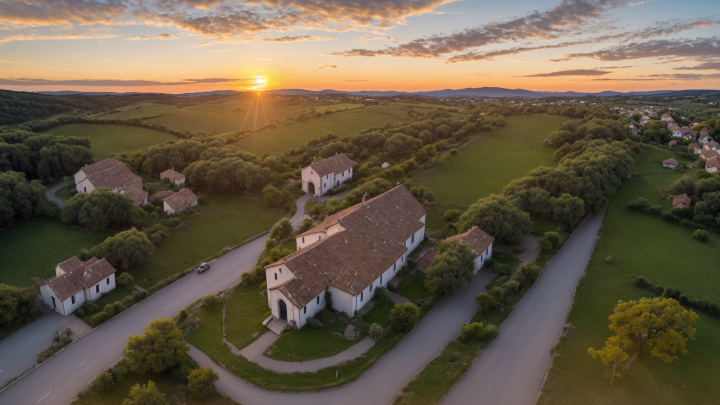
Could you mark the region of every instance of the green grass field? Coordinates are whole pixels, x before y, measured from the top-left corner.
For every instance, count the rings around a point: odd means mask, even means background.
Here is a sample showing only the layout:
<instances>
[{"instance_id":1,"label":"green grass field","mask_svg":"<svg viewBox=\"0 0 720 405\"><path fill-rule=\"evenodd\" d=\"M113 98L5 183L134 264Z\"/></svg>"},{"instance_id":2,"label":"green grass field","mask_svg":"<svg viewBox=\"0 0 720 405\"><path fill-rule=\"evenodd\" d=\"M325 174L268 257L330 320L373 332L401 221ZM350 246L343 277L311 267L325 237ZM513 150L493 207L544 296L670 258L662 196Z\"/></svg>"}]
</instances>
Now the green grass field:
<instances>
[{"instance_id":1,"label":"green grass field","mask_svg":"<svg viewBox=\"0 0 720 405\"><path fill-rule=\"evenodd\" d=\"M169 114L174 114L180 111L180 108L175 105L151 103L145 103L140 105L134 105L120 108L118 113L110 114L96 117L103 119L128 119L152 117Z\"/></svg>"},{"instance_id":2,"label":"green grass field","mask_svg":"<svg viewBox=\"0 0 720 405\"><path fill-rule=\"evenodd\" d=\"M39 277L41 281L55 275L55 267L60 263L76 255L84 248L89 249L104 240L114 232L106 232L91 234L76 230L72 227L59 221L47 219L34 219L22 223L14 227L0 231L0 283L23 287L30 286L32 277Z\"/></svg>"},{"instance_id":3,"label":"green grass field","mask_svg":"<svg viewBox=\"0 0 720 405\"><path fill-rule=\"evenodd\" d=\"M297 362L317 359L329 357L337 354L360 342L365 337L360 334L353 340L348 340L342 337L336 336L331 332L343 333L349 323L337 323L332 325L324 325L321 329L316 329L306 326L300 330L289 330L284 332L277 341L270 346L265 353L266 356L276 360Z\"/></svg>"},{"instance_id":4,"label":"green grass field","mask_svg":"<svg viewBox=\"0 0 720 405\"><path fill-rule=\"evenodd\" d=\"M233 144L258 155L267 154L281 154L290 149L302 146L310 140L321 136L329 132L339 136L345 136L354 134L363 129L382 126L388 120L395 122L406 118L391 113L376 111L376 107L388 107L386 106L372 106L361 109L357 109L333 114L324 117L303 122L294 123L272 129L259 132L234 143Z\"/></svg>"},{"instance_id":5,"label":"green grass field","mask_svg":"<svg viewBox=\"0 0 720 405\"><path fill-rule=\"evenodd\" d=\"M342 103L338 104L334 104L320 108L316 110L322 112L329 111L341 111L359 108L363 108L364 104Z\"/></svg>"},{"instance_id":6,"label":"green grass field","mask_svg":"<svg viewBox=\"0 0 720 405\"><path fill-rule=\"evenodd\" d=\"M94 159L98 161L107 157L111 154L144 149L151 146L171 140L179 139L173 135L167 133L145 128L125 125L83 124L65 124L51 129L47 132L54 135L71 136L87 138L91 139L91 149Z\"/></svg>"},{"instance_id":7,"label":"green grass field","mask_svg":"<svg viewBox=\"0 0 720 405\"><path fill-rule=\"evenodd\" d=\"M241 194L220 195L215 193L195 209L198 214L193 214L192 224L186 227L170 229L169 236L156 246L152 263L146 267L132 271L136 283L145 288L152 286L162 279L199 264L204 259L221 251L225 246L233 246L268 229L284 215L281 209L264 207L262 200L258 197Z\"/></svg>"},{"instance_id":8,"label":"green grass field","mask_svg":"<svg viewBox=\"0 0 720 405\"><path fill-rule=\"evenodd\" d=\"M225 308L226 312L225 328L227 340L237 348L242 349L253 341L267 330L262 324L262 321L270 315L270 309L268 308L267 299L260 296L260 291L257 289L246 288L241 286L236 289L228 300Z\"/></svg>"},{"instance_id":9,"label":"green grass field","mask_svg":"<svg viewBox=\"0 0 720 405\"><path fill-rule=\"evenodd\" d=\"M679 359L671 364L666 364L646 353L635 363L626 375L617 374L614 385L610 386L611 368L586 354L589 347L600 348L612 333L608 328L608 317L619 300L635 300L645 297L656 297L653 293L634 286L630 274L643 275L654 282L677 287L685 294L694 298L706 297L720 303L720 273L717 266L720 261L720 236L711 232L709 242L698 242L691 237L693 231L665 221L655 216L633 212L626 207L627 202L642 196L667 211L671 201L663 198L661 188L683 174L660 167L660 162L668 153L660 150L649 150L636 156L636 171L644 176L629 180L610 203L591 262L575 295L575 301L568 320L575 328L568 336L561 339L538 405L633 403L637 405L692 403L700 404L719 403L720 387L717 383L717 372L720 368L720 321L698 311L696 340L687 342L688 355L678 354ZM609 256L613 259L608 263L603 259Z\"/></svg>"},{"instance_id":10,"label":"green grass field","mask_svg":"<svg viewBox=\"0 0 720 405\"><path fill-rule=\"evenodd\" d=\"M505 127L481 135L466 146L460 149L459 154L443 164L419 174L412 179L412 185L424 185L430 187L434 193L437 201L434 207L428 212L427 219L428 229L433 230L442 228L445 224L442 216L445 211L452 208L463 210L480 198L499 192L512 180L521 177L531 170L541 165L554 166L552 156L555 149L541 144L550 132L556 129L558 125L565 118L548 115L524 115L507 118Z\"/></svg>"}]
</instances>

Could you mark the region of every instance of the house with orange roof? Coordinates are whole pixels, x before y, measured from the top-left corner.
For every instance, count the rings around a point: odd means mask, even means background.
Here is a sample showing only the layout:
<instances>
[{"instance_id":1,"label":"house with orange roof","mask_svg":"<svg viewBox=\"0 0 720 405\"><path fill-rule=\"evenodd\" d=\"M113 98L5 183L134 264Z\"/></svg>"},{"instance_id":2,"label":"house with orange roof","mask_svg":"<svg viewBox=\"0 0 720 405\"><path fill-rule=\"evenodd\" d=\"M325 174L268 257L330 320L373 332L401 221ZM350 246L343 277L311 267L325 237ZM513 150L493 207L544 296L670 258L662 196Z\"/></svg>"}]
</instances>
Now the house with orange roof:
<instances>
[{"instance_id":1,"label":"house with orange roof","mask_svg":"<svg viewBox=\"0 0 720 405\"><path fill-rule=\"evenodd\" d=\"M116 269L104 259L98 259L94 257L84 262L75 257L74 257L56 265L56 275L39 284L42 299L48 307L65 316L69 315L74 311L82 306L85 301L94 301L115 288L115 277Z\"/></svg>"}]
</instances>

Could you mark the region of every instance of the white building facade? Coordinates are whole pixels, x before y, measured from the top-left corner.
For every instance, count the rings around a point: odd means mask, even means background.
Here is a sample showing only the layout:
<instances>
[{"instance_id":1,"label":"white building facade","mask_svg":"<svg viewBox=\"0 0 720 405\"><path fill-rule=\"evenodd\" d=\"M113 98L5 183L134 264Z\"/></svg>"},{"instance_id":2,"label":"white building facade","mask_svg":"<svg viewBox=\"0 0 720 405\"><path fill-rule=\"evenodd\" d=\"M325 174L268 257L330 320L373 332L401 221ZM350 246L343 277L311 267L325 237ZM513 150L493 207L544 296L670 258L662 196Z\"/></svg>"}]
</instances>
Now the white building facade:
<instances>
[{"instance_id":1,"label":"white building facade","mask_svg":"<svg viewBox=\"0 0 720 405\"><path fill-rule=\"evenodd\" d=\"M309 317L313 317L326 306L325 294L328 290L332 297L332 309L352 316L369 303L378 287L387 287L388 282L407 264L408 256L424 240L425 228L425 209L409 192L404 186L399 186L384 194L328 217L318 226L296 237L298 251L266 267L266 278L268 289L268 303L274 319L284 319L300 328L306 324Z\"/></svg>"},{"instance_id":2,"label":"white building facade","mask_svg":"<svg viewBox=\"0 0 720 405\"><path fill-rule=\"evenodd\" d=\"M74 257L57 265L55 276L39 285L43 302L50 308L64 316L69 315L82 306L85 301L95 301L103 294L110 292L116 287L115 280L116 269L104 259L92 258L85 263Z\"/></svg>"},{"instance_id":3,"label":"white building facade","mask_svg":"<svg viewBox=\"0 0 720 405\"><path fill-rule=\"evenodd\" d=\"M461 243L467 243L470 245L477 256L475 260L475 267L474 272L477 273L483 266L486 260L492 256L494 238L476 226L464 233L447 238L446 241L457 241Z\"/></svg>"},{"instance_id":4,"label":"white building facade","mask_svg":"<svg viewBox=\"0 0 720 405\"><path fill-rule=\"evenodd\" d=\"M338 154L322 161L313 163L301 170L302 184L302 189L305 193L309 193L317 196L321 196L352 179L354 162L344 154Z\"/></svg>"},{"instance_id":5,"label":"white building facade","mask_svg":"<svg viewBox=\"0 0 720 405\"><path fill-rule=\"evenodd\" d=\"M142 189L142 181L141 177L135 174L126 166L121 162L113 158L109 158L81 168L74 176L77 191L82 194L86 194L91 192L97 188L103 187L115 192L119 192L136 188Z\"/></svg>"}]
</instances>

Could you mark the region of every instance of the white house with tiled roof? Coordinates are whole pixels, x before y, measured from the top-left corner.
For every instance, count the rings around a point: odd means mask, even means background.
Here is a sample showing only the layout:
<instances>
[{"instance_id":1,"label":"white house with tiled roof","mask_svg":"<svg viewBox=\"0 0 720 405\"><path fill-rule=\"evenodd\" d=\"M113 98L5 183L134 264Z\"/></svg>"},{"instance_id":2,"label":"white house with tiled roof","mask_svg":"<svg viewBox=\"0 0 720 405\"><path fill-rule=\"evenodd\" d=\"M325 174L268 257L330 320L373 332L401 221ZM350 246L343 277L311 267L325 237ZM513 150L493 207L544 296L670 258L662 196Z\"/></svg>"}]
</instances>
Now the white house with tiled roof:
<instances>
[{"instance_id":1,"label":"white house with tiled roof","mask_svg":"<svg viewBox=\"0 0 720 405\"><path fill-rule=\"evenodd\" d=\"M471 229L464 233L453 236L446 239L448 241L452 241L456 240L460 242L469 244L477 255L475 262L475 274L483 267L485 261L492 256L492 249L494 238L475 225Z\"/></svg>"},{"instance_id":2,"label":"white house with tiled roof","mask_svg":"<svg viewBox=\"0 0 720 405\"><path fill-rule=\"evenodd\" d=\"M162 172L160 175L161 180L167 179L171 182L177 185L179 185L185 183L186 177L186 176L181 173L174 171L174 167L173 169L169 169Z\"/></svg>"},{"instance_id":3,"label":"white house with tiled roof","mask_svg":"<svg viewBox=\"0 0 720 405\"><path fill-rule=\"evenodd\" d=\"M56 275L39 285L42 297L46 305L62 315L67 316L83 305L84 301L95 301L103 294L115 289L115 277L116 269L104 259L98 259L94 257L85 262L74 257L56 265Z\"/></svg>"},{"instance_id":4,"label":"white house with tiled roof","mask_svg":"<svg viewBox=\"0 0 720 405\"><path fill-rule=\"evenodd\" d=\"M125 164L113 158L109 158L81 168L74 176L77 191L82 194L87 194L97 188L103 187L115 192L127 191L133 188L137 188L142 189L142 181L141 177L132 172Z\"/></svg>"},{"instance_id":5,"label":"white house with tiled roof","mask_svg":"<svg viewBox=\"0 0 720 405\"><path fill-rule=\"evenodd\" d=\"M388 283L406 263L408 256L424 239L426 209L412 195L405 186L400 185L383 194L328 217L319 225L296 237L298 250L277 262L266 266L266 275L269 305L274 318L292 321L299 327L305 325L307 319L325 307L325 291L329 290L332 295L332 308L352 316L371 300L377 287L386 287Z\"/></svg>"},{"instance_id":6,"label":"white house with tiled roof","mask_svg":"<svg viewBox=\"0 0 720 405\"><path fill-rule=\"evenodd\" d=\"M349 180L352 179L354 162L344 154L341 153L324 160L317 162L311 164L302 169L302 189L305 193L309 193L318 196L322 196L328 192Z\"/></svg>"},{"instance_id":7,"label":"white house with tiled roof","mask_svg":"<svg viewBox=\"0 0 720 405\"><path fill-rule=\"evenodd\" d=\"M181 212L190 207L198 206L198 197L189 189L184 189L163 199L164 212L169 215Z\"/></svg>"}]
</instances>

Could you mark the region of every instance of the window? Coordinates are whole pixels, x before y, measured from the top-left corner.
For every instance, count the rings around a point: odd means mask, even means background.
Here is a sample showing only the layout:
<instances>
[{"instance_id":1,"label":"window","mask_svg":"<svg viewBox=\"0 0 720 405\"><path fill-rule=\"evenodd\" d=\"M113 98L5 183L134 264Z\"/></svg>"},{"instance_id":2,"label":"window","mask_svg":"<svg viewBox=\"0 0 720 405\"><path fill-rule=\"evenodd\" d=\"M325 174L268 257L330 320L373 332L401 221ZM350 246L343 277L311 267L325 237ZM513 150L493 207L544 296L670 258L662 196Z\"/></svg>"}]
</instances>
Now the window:
<instances>
[{"instance_id":1,"label":"window","mask_svg":"<svg viewBox=\"0 0 720 405\"><path fill-rule=\"evenodd\" d=\"M87 193L87 190L85 186L84 189L84 193Z\"/></svg>"},{"instance_id":2,"label":"window","mask_svg":"<svg viewBox=\"0 0 720 405\"><path fill-rule=\"evenodd\" d=\"M76 299L74 295L71 297L71 304L75 304L76 303Z\"/></svg>"},{"instance_id":3,"label":"window","mask_svg":"<svg viewBox=\"0 0 720 405\"><path fill-rule=\"evenodd\" d=\"M306 305L303 309L303 313L306 314L307 312L307 307Z\"/></svg>"},{"instance_id":4,"label":"window","mask_svg":"<svg viewBox=\"0 0 720 405\"><path fill-rule=\"evenodd\" d=\"M306 238L302 237L302 243L305 243L305 239Z\"/></svg>"},{"instance_id":5,"label":"window","mask_svg":"<svg viewBox=\"0 0 720 405\"><path fill-rule=\"evenodd\" d=\"M372 292L373 284L371 283L369 288L369 292Z\"/></svg>"},{"instance_id":6,"label":"window","mask_svg":"<svg viewBox=\"0 0 720 405\"><path fill-rule=\"evenodd\" d=\"M326 187L326 183L323 183L323 187Z\"/></svg>"},{"instance_id":7,"label":"window","mask_svg":"<svg viewBox=\"0 0 720 405\"><path fill-rule=\"evenodd\" d=\"M401 257L401 262L404 262L404 256Z\"/></svg>"},{"instance_id":8,"label":"window","mask_svg":"<svg viewBox=\"0 0 720 405\"><path fill-rule=\"evenodd\" d=\"M382 279L383 275L381 273L380 280L380 284L382 284Z\"/></svg>"},{"instance_id":9,"label":"window","mask_svg":"<svg viewBox=\"0 0 720 405\"><path fill-rule=\"evenodd\" d=\"M326 178L329 179L329 174L328 175L327 173Z\"/></svg>"},{"instance_id":10,"label":"window","mask_svg":"<svg viewBox=\"0 0 720 405\"><path fill-rule=\"evenodd\" d=\"M411 243L414 243L415 237L414 233L411 238Z\"/></svg>"},{"instance_id":11,"label":"window","mask_svg":"<svg viewBox=\"0 0 720 405\"><path fill-rule=\"evenodd\" d=\"M321 236L318 236L318 240L322 239L321 238Z\"/></svg>"},{"instance_id":12,"label":"window","mask_svg":"<svg viewBox=\"0 0 720 405\"><path fill-rule=\"evenodd\" d=\"M52 303L53 307L53 309L56 307L55 298L54 296L51 296Z\"/></svg>"},{"instance_id":13,"label":"window","mask_svg":"<svg viewBox=\"0 0 720 405\"><path fill-rule=\"evenodd\" d=\"M489 252L489 247L488 247L485 252L485 254L488 254Z\"/></svg>"},{"instance_id":14,"label":"window","mask_svg":"<svg viewBox=\"0 0 720 405\"><path fill-rule=\"evenodd\" d=\"M278 279L277 274L276 272L274 275L274 279L277 280Z\"/></svg>"},{"instance_id":15,"label":"window","mask_svg":"<svg viewBox=\"0 0 720 405\"><path fill-rule=\"evenodd\" d=\"M394 263L393 269L395 272L396 268L396 263Z\"/></svg>"},{"instance_id":16,"label":"window","mask_svg":"<svg viewBox=\"0 0 720 405\"><path fill-rule=\"evenodd\" d=\"M361 292L360 300L362 303L364 296L364 292Z\"/></svg>"},{"instance_id":17,"label":"window","mask_svg":"<svg viewBox=\"0 0 720 405\"><path fill-rule=\"evenodd\" d=\"M320 296L317 296L316 299L316 304L318 304L319 306L320 302Z\"/></svg>"},{"instance_id":18,"label":"window","mask_svg":"<svg viewBox=\"0 0 720 405\"><path fill-rule=\"evenodd\" d=\"M106 280L106 285L109 285L110 281L110 280L109 276Z\"/></svg>"},{"instance_id":19,"label":"window","mask_svg":"<svg viewBox=\"0 0 720 405\"><path fill-rule=\"evenodd\" d=\"M100 288L98 283L96 286L96 293L99 293L100 292Z\"/></svg>"}]
</instances>

